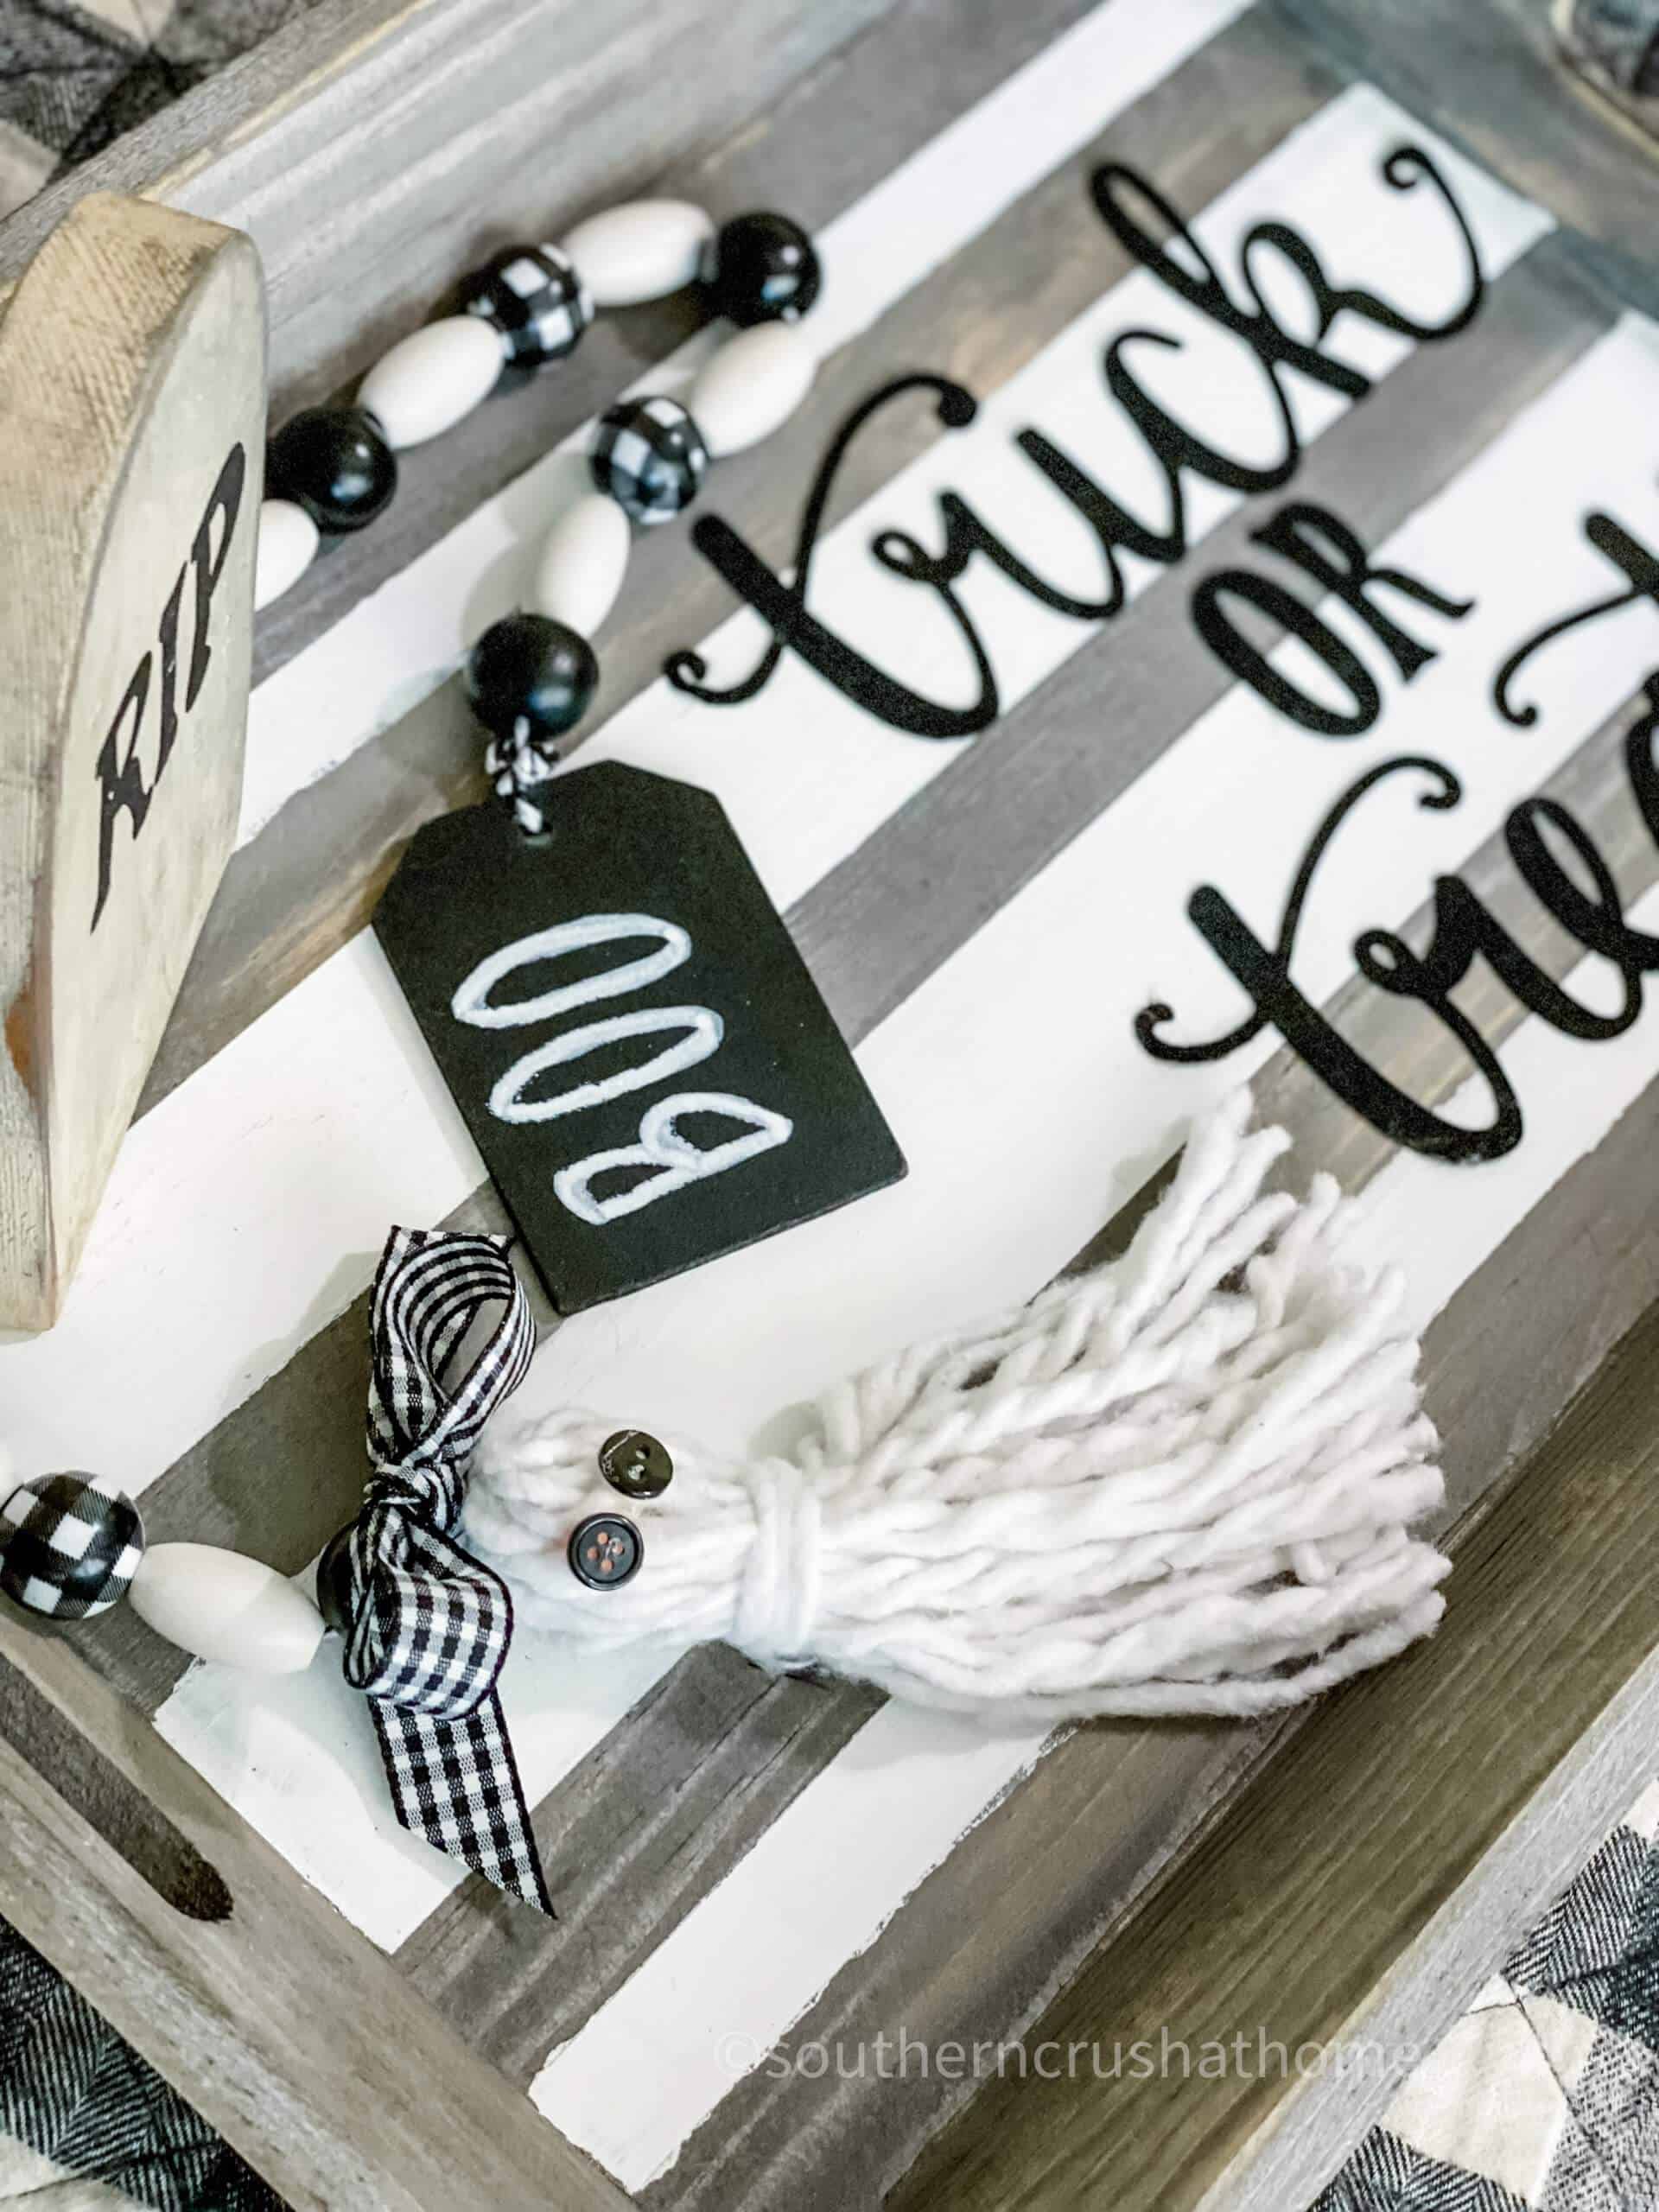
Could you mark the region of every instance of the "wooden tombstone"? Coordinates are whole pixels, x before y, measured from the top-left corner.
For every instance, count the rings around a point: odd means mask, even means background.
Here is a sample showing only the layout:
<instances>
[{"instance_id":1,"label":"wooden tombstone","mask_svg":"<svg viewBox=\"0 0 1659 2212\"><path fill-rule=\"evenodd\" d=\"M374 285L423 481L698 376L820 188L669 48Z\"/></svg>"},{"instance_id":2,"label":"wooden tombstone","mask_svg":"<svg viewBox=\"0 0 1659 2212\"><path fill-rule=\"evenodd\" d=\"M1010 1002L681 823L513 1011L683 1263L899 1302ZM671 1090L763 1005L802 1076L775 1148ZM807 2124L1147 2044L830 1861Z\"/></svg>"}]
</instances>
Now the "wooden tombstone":
<instances>
[{"instance_id":1,"label":"wooden tombstone","mask_svg":"<svg viewBox=\"0 0 1659 2212\"><path fill-rule=\"evenodd\" d=\"M141 200L97 194L79 202L23 276L0 321L0 1327L44 1329L54 1321L237 831L243 762L265 404L263 287L256 251L245 235Z\"/></svg>"}]
</instances>

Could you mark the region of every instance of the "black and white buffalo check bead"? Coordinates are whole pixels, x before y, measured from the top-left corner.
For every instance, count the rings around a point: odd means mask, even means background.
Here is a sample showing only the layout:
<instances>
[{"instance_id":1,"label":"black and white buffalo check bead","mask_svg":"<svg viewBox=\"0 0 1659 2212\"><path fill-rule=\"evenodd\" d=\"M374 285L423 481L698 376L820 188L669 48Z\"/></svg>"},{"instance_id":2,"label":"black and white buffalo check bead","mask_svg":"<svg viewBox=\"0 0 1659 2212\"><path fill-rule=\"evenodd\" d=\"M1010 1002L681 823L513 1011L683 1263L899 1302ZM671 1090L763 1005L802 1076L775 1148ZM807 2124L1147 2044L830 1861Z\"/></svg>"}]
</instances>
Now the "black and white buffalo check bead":
<instances>
[{"instance_id":1,"label":"black and white buffalo check bead","mask_svg":"<svg viewBox=\"0 0 1659 2212\"><path fill-rule=\"evenodd\" d=\"M597 426L591 464L595 484L617 501L634 521L647 525L671 519L695 499L708 466L709 453L694 419L679 402L660 396L636 401L625 401L609 410Z\"/></svg>"},{"instance_id":2,"label":"black and white buffalo check bead","mask_svg":"<svg viewBox=\"0 0 1659 2212\"><path fill-rule=\"evenodd\" d=\"M542 245L520 249L500 258L473 280L463 302L465 312L489 320L501 334L505 360L509 370L527 373L563 359L573 350L593 318L593 304L573 264L556 247Z\"/></svg>"},{"instance_id":3,"label":"black and white buffalo check bead","mask_svg":"<svg viewBox=\"0 0 1659 2212\"><path fill-rule=\"evenodd\" d=\"M118 1485L104 1476L60 1471L20 1483L0 1505L0 1589L15 1602L35 1614L67 1619L86 1619L111 1609L126 1594L143 1554L143 1530L137 1508Z\"/></svg>"}]
</instances>

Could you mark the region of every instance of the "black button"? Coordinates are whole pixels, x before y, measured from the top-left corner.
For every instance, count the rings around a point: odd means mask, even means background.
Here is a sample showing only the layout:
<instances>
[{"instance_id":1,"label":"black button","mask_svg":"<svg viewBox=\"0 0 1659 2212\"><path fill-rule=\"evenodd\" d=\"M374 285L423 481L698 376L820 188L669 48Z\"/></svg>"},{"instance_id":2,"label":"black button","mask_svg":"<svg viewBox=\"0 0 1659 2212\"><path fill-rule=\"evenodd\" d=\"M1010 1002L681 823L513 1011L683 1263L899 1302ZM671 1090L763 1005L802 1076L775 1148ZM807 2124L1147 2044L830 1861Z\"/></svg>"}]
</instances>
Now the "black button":
<instances>
[{"instance_id":1,"label":"black button","mask_svg":"<svg viewBox=\"0 0 1659 2212\"><path fill-rule=\"evenodd\" d=\"M595 1590L612 1590L630 1580L638 1570L643 1559L643 1542L639 1531L630 1520L618 1514L598 1514L583 1520L572 1534L567 1550L571 1570L582 1583Z\"/></svg>"},{"instance_id":2,"label":"black button","mask_svg":"<svg viewBox=\"0 0 1659 2212\"><path fill-rule=\"evenodd\" d=\"M672 1479L673 1462L666 1449L658 1440L645 1432L628 1430L613 1433L601 1446L598 1456L601 1471L611 1486L632 1499L652 1499L662 1494Z\"/></svg>"}]
</instances>

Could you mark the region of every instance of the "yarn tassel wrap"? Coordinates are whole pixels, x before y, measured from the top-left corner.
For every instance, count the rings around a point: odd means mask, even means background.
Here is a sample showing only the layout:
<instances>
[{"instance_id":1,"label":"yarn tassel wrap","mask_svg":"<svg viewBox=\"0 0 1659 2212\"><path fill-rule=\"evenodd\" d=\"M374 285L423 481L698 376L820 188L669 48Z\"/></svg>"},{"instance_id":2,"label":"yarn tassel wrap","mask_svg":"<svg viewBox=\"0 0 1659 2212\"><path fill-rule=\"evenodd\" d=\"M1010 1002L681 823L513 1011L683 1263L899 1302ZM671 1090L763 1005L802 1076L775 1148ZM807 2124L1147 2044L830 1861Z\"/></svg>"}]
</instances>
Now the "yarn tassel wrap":
<instances>
[{"instance_id":1,"label":"yarn tassel wrap","mask_svg":"<svg viewBox=\"0 0 1659 2212\"><path fill-rule=\"evenodd\" d=\"M1249 1715L1289 1707L1397 1653L1437 1624L1449 1561L1409 1530L1443 1502L1434 1428L1422 1412L1400 1274L1344 1261L1340 1249L1355 1207L1320 1173L1300 1198L1264 1186L1290 1141L1279 1128L1250 1130L1249 1096L1239 1093L1193 1129L1173 1184L1120 1259L1068 1279L983 1327L912 1346L829 1391L791 1458L734 1459L667 1437L677 1477L640 1518L646 1560L626 1588L594 1592L570 1573L564 1548L575 1522L616 1503L596 1471L598 1448L620 1421L578 1410L493 1421L476 1459L467 1509L467 1542L514 1586L521 1623L594 1647L726 1641L766 1669L819 1668L876 1685L896 1697L1016 1726L1097 1716Z\"/></svg>"}]
</instances>

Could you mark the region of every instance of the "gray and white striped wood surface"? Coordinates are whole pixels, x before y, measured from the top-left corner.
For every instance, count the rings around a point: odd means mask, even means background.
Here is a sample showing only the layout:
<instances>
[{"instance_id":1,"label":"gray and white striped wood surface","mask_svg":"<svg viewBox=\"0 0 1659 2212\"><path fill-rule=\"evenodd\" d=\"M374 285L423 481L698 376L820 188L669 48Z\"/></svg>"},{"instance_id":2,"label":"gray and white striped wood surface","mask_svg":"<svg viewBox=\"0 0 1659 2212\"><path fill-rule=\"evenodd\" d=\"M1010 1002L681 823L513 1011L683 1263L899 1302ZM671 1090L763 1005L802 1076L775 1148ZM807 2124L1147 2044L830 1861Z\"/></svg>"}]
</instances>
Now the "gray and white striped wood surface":
<instances>
[{"instance_id":1,"label":"gray and white striped wood surface","mask_svg":"<svg viewBox=\"0 0 1659 2212\"><path fill-rule=\"evenodd\" d=\"M1536 726L1512 731L1490 707L1492 671L1528 630L1610 586L1579 524L1598 505L1659 543L1653 411L1659 330L1620 302L1616 258L1563 235L1551 212L1354 73L1355 53L1270 0L1043 0L1024 10L905 0L729 144L671 181L717 208L787 204L824 238L823 369L810 405L766 450L723 466L707 502L781 564L820 454L853 403L906 370L956 377L982 403L973 427L946 435L919 398L878 416L838 477L811 589L846 636L937 696L964 696L959 640L937 609L868 557L881 528L938 537L937 495L954 487L1042 572L1097 595L1100 554L1011 444L1034 425L1149 516L1162 481L1100 384L1101 348L1122 329L1152 325L1184 341L1155 389L1228 452L1271 450L1270 399L1247 353L1122 256L1089 205L1088 175L1108 156L1153 177L1230 278L1249 222L1294 221L1332 272L1438 321L1460 295L1457 241L1432 194L1390 191L1378 165L1403 140L1430 144L1472 224L1490 291L1466 334L1425 346L1339 317L1329 348L1376 380L1362 404L1287 378L1305 457L1284 495L1327 504L1385 558L1476 606L1459 623L1411 615L1438 655L1363 737L1338 747L1289 728L1203 648L1188 606L1198 577L1242 563L1277 498L1192 497L1188 558L1167 571L1130 562L1130 602L1104 625L1048 613L979 563L960 587L998 671L1003 712L978 741L929 747L885 730L792 661L743 709L706 709L658 678L666 652L702 640L716 677L747 668L763 634L677 531L646 537L604 653L603 719L587 750L683 775L721 795L912 1161L904 1186L550 1334L524 1393L742 1444L864 1357L1036 1289L1077 1255L1120 1242L1198 1108L1246 1072L1314 1164L1372 1193L1366 1249L1408 1266L1457 1517L1478 1510L1659 1289L1659 1206L1641 1169L1659 1120L1659 1036L1650 1015L1605 1045L1557 1036L1478 967L1458 1001L1501 1050L1527 1116L1522 1145L1497 1165L1459 1171L1393 1150L1268 1038L1216 1068L1160 1066L1134 1041L1133 1014L1166 997L1192 1036L1224 1029L1242 1008L1183 913L1192 887L1213 880L1269 936L1301 850L1336 794L1380 759L1427 751L1464 780L1459 806L1427 815L1405 782L1354 816L1302 934L1301 988L1416 1097L1479 1122L1488 1104L1446 1030L1353 973L1355 933L1401 922L1421 943L1434 874L1461 872L1543 968L1599 1004L1606 983L1517 882L1499 830L1510 804L1546 787L1592 830L1638 921L1652 927L1659 860L1624 779L1622 747L1659 634L1637 608L1538 663ZM392 1827L365 1713L328 1665L274 1688L194 1666L118 1613L86 1633L95 1665L564 2133L653 2206L842 2208L875 2202L974 2083L841 2074L770 2055L893 2034L969 2044L1016 2037L1285 1728L1095 1726L1046 1744L888 1706L863 1690L766 1679L725 1649L593 1666L523 1636L503 1688L561 1920L531 1921ZM671 308L623 322L556 377L411 464L398 522L362 568L348 546L266 626L241 841L60 1329L0 1347L4 1419L22 1463L105 1466L143 1491L151 1535L228 1542L301 1573L361 1484L365 1285L389 1222L500 1222L477 1159L364 925L401 843L423 819L480 792L477 736L452 675L465 639L517 595L537 531L580 480L580 425L631 372L677 383L707 343Z\"/></svg>"}]
</instances>

